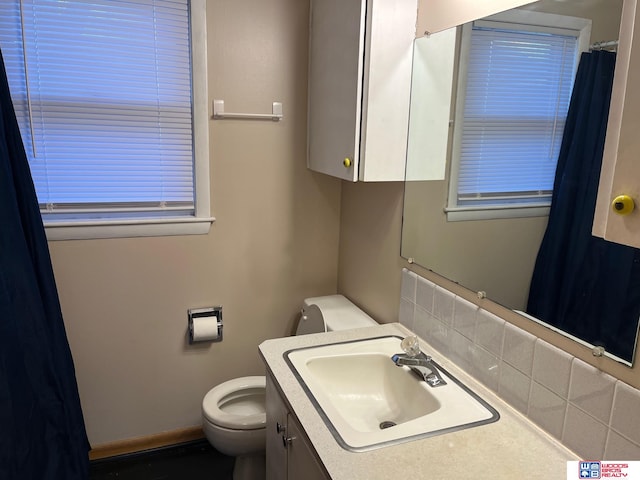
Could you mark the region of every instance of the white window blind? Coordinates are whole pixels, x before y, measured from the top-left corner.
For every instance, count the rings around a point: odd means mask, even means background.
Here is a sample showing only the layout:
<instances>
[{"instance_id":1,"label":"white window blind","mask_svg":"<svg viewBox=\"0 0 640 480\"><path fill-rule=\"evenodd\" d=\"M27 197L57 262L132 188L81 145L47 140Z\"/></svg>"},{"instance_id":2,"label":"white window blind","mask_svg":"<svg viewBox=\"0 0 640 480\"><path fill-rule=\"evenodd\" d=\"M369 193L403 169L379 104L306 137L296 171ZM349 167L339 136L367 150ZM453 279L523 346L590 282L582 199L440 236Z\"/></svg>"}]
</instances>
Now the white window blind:
<instances>
[{"instance_id":1,"label":"white window blind","mask_svg":"<svg viewBox=\"0 0 640 480\"><path fill-rule=\"evenodd\" d=\"M457 184L457 205L491 205L508 203L549 202L553 184L557 160L572 89L577 56L577 36L545 31L515 30L477 26L473 26L467 70L463 125L459 149L459 160Z\"/></svg>"},{"instance_id":2,"label":"white window blind","mask_svg":"<svg viewBox=\"0 0 640 480\"><path fill-rule=\"evenodd\" d=\"M176 211L194 214L194 163L189 0L3 0L0 4L0 44L5 60L13 99L42 212L69 218L95 217L114 215L176 215Z\"/></svg>"}]
</instances>

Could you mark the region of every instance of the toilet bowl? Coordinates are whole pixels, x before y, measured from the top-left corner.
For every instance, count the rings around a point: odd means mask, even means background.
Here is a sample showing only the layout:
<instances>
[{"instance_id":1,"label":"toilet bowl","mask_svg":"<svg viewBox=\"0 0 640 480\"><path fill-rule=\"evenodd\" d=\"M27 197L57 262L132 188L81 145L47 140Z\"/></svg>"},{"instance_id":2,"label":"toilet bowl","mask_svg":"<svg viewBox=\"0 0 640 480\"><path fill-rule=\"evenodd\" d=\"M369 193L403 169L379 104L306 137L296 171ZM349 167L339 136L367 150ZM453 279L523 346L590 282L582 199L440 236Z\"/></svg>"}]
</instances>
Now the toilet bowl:
<instances>
[{"instance_id":1,"label":"toilet bowl","mask_svg":"<svg viewBox=\"0 0 640 480\"><path fill-rule=\"evenodd\" d=\"M211 389L205 396L202 403L203 427L206 438L217 451L236 458L233 480L260 480L265 478L266 413L265 398L266 377L262 376L250 376L229 380ZM305 300L296 332L297 335L378 325L375 321L342 295L309 298Z\"/></svg>"},{"instance_id":2,"label":"toilet bowl","mask_svg":"<svg viewBox=\"0 0 640 480\"><path fill-rule=\"evenodd\" d=\"M265 376L250 376L233 379L220 384L209 391L204 398L202 403L203 425L203 430L207 439L219 452L236 458L234 470L234 480L255 480L264 478L264 472L265 426L266 422L265 405Z\"/></svg>"}]
</instances>

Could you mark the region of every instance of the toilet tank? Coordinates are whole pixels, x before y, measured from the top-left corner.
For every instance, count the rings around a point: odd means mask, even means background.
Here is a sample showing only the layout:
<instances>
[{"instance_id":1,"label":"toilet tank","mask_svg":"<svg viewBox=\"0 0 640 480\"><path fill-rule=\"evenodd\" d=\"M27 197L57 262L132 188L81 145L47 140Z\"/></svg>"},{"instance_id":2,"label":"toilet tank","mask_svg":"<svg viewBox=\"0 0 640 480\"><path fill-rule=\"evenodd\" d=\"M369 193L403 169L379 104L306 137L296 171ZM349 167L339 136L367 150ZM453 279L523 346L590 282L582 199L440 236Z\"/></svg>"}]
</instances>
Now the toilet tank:
<instances>
[{"instance_id":1,"label":"toilet tank","mask_svg":"<svg viewBox=\"0 0 640 480\"><path fill-rule=\"evenodd\" d=\"M301 315L296 332L297 335L358 328L377 325L377 322L360 309L345 297L341 295L329 295L331 296L312 297L304 300Z\"/></svg>"}]
</instances>

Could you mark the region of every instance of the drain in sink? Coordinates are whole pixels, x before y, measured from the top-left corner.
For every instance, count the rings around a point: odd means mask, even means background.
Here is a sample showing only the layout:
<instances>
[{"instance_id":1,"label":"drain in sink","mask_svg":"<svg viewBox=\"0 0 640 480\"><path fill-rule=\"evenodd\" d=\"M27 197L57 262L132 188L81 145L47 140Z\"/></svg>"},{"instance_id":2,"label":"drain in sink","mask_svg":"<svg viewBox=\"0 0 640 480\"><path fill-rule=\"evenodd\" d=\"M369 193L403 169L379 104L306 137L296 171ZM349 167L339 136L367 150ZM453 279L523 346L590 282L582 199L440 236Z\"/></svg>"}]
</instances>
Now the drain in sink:
<instances>
[{"instance_id":1,"label":"drain in sink","mask_svg":"<svg viewBox=\"0 0 640 480\"><path fill-rule=\"evenodd\" d=\"M392 421L384 421L380 423L379 426L380 429L384 429L392 427L396 425L396 423Z\"/></svg>"}]
</instances>

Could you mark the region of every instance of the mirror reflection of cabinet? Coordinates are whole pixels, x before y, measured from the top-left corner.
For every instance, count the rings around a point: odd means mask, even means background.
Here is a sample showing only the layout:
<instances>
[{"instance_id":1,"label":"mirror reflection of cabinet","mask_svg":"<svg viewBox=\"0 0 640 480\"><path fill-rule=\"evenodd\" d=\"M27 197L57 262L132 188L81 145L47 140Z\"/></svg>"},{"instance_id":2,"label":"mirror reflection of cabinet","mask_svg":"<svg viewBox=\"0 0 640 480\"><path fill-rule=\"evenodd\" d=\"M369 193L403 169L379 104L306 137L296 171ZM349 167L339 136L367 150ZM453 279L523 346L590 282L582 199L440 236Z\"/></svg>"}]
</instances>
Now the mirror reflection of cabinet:
<instances>
[{"instance_id":1,"label":"mirror reflection of cabinet","mask_svg":"<svg viewBox=\"0 0 640 480\"><path fill-rule=\"evenodd\" d=\"M606 240L640 248L640 164L638 160L640 156L640 88L636 88L640 83L640 29L633 29L640 15L636 0L625 0L620 31L620 38L609 120L593 230L594 235L602 237ZM613 207L613 199L620 195L629 195L636 203L634 211L625 215L616 214Z\"/></svg>"},{"instance_id":2,"label":"mirror reflection of cabinet","mask_svg":"<svg viewBox=\"0 0 640 480\"><path fill-rule=\"evenodd\" d=\"M312 0L310 20L310 51L308 112L308 167L316 171L351 181L404 181L413 41L415 37L416 0Z\"/></svg>"}]
</instances>

